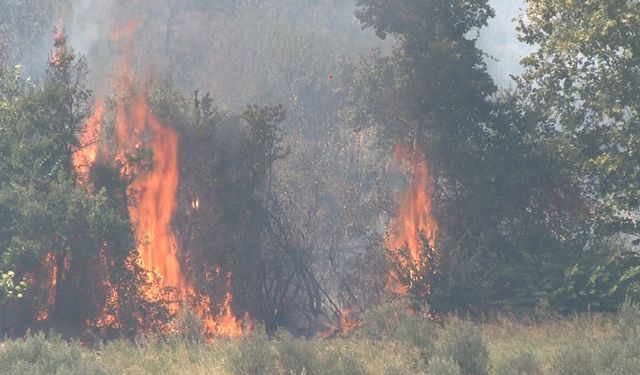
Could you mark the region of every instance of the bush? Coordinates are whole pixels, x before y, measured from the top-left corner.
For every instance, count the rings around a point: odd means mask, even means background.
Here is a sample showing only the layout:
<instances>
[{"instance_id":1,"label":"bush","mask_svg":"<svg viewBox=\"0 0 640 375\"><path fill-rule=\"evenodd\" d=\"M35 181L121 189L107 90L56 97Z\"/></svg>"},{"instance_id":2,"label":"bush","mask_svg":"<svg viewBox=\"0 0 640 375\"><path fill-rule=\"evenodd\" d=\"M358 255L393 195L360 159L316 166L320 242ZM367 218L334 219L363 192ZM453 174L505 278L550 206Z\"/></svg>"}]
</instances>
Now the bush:
<instances>
[{"instance_id":1,"label":"bush","mask_svg":"<svg viewBox=\"0 0 640 375\"><path fill-rule=\"evenodd\" d=\"M397 327L398 322L402 320L408 316L409 306L405 303L398 303L394 304L386 304L374 310L369 311L365 314L361 325L358 331L358 336L364 336L371 339L378 340L391 336Z\"/></svg>"},{"instance_id":2,"label":"bush","mask_svg":"<svg viewBox=\"0 0 640 375\"><path fill-rule=\"evenodd\" d=\"M237 348L229 354L229 360L230 370L239 375L253 375L272 374L277 373L277 355L272 349L268 338L264 330L256 329L252 334L240 340L237 344Z\"/></svg>"},{"instance_id":3,"label":"bush","mask_svg":"<svg viewBox=\"0 0 640 375\"><path fill-rule=\"evenodd\" d=\"M302 339L297 339L286 333L280 333L278 336L278 343L277 347L280 355L280 364L282 369L288 374L306 374L311 375L320 373L321 365L319 359L319 353L312 342Z\"/></svg>"},{"instance_id":4,"label":"bush","mask_svg":"<svg viewBox=\"0 0 640 375\"><path fill-rule=\"evenodd\" d=\"M462 373L459 365L452 358L442 357L437 356L433 358L429 363L427 370L427 375L459 375Z\"/></svg>"},{"instance_id":5,"label":"bush","mask_svg":"<svg viewBox=\"0 0 640 375\"><path fill-rule=\"evenodd\" d=\"M627 302L623 303L620 309L618 316L617 330L618 338L624 340L639 337L640 323L640 305L633 303Z\"/></svg>"},{"instance_id":6,"label":"bush","mask_svg":"<svg viewBox=\"0 0 640 375\"><path fill-rule=\"evenodd\" d=\"M489 359L488 350L481 329L468 321L455 318L451 318L448 322L440 334L436 344L436 353L442 357L450 357L459 365L462 374L468 375L486 375L489 371Z\"/></svg>"},{"instance_id":7,"label":"bush","mask_svg":"<svg viewBox=\"0 0 640 375\"><path fill-rule=\"evenodd\" d=\"M428 363L432 357L435 347L435 339L437 336L437 330L433 322L420 316L408 316L398 322L397 325L391 334L391 337L397 340L408 343L410 345L419 349L424 363Z\"/></svg>"},{"instance_id":8,"label":"bush","mask_svg":"<svg viewBox=\"0 0 640 375\"><path fill-rule=\"evenodd\" d=\"M525 351L508 358L497 366L495 370L495 375L542 375L542 370L538 361L535 355L529 351Z\"/></svg>"},{"instance_id":9,"label":"bush","mask_svg":"<svg viewBox=\"0 0 640 375\"><path fill-rule=\"evenodd\" d=\"M345 348L338 348L333 351L327 353L327 355L323 358L322 369L318 374L324 374L328 375L337 374L362 375L367 374L364 364L350 351Z\"/></svg>"},{"instance_id":10,"label":"bush","mask_svg":"<svg viewBox=\"0 0 640 375\"><path fill-rule=\"evenodd\" d=\"M596 375L601 373L599 370L599 361L600 353L596 345L587 342L588 338L584 338L587 340L581 339L573 340L567 343L553 358L551 364L551 373L559 375Z\"/></svg>"},{"instance_id":11,"label":"bush","mask_svg":"<svg viewBox=\"0 0 640 375\"><path fill-rule=\"evenodd\" d=\"M358 331L358 336L376 340L386 340L391 339L406 343L414 347L419 349L424 363L428 363L434 351L435 338L437 335L437 327L433 322L423 316L415 315L410 311L408 303L403 303L389 304L366 314L362 324Z\"/></svg>"},{"instance_id":12,"label":"bush","mask_svg":"<svg viewBox=\"0 0 640 375\"><path fill-rule=\"evenodd\" d=\"M204 324L202 320L188 308L182 308L178 313L176 317L177 331L179 338L189 343L196 344L205 342L203 334L204 330Z\"/></svg>"},{"instance_id":13,"label":"bush","mask_svg":"<svg viewBox=\"0 0 640 375\"><path fill-rule=\"evenodd\" d=\"M0 368L3 374L12 375L46 374L50 375L67 375L106 374L105 369L94 359L88 358L89 354L75 344L67 344L57 337L45 338L43 334L40 334L2 343L0 347Z\"/></svg>"}]
</instances>

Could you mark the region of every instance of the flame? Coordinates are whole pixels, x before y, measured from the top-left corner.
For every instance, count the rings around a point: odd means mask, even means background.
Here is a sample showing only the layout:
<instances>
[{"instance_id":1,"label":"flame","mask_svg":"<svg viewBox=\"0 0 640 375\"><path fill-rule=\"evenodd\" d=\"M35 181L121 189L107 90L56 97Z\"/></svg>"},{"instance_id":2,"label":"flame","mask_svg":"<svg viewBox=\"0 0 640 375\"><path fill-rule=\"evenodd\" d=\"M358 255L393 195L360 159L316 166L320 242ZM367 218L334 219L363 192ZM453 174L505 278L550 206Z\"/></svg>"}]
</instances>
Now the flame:
<instances>
[{"instance_id":1,"label":"flame","mask_svg":"<svg viewBox=\"0 0 640 375\"><path fill-rule=\"evenodd\" d=\"M139 23L134 20L112 34L112 41L121 41L125 49L117 74L122 84L115 101L115 132L116 139L115 162L121 169L121 174L132 180L128 192L131 199L128 209L130 217L135 224L134 229L138 244L137 261L147 273L149 284L158 286L145 288L143 293L148 301L157 301L166 296L164 289L169 288L175 300L180 301L168 307L175 313L182 304L190 307L203 321L206 335L218 337L239 337L251 328L251 320L247 317L238 320L233 313L232 304L233 296L229 291L221 304L217 305L217 314L211 311L213 305L211 297L199 292L183 275L180 261L178 241L171 227L171 223L177 207L176 195L180 179L178 154L179 136L176 130L161 123L151 110L146 91L137 86L133 66L133 37ZM89 178L89 171L100 153L107 155L97 146L105 111L105 101L103 96L98 96L93 113L86 122L80 136L80 146L72 156L72 161L80 183L87 186ZM38 320L46 320L55 300L57 268L52 252L43 262L52 273L46 307L38 314ZM97 327L118 326L118 317L103 309L99 316L86 322L89 326ZM56 49L51 62L58 61L66 50L66 38L60 25L55 34ZM104 284L108 292L107 305L117 305L119 297L114 286L105 280ZM191 203L193 209L200 209L200 199L195 196ZM101 262L106 264L106 242L100 256ZM231 274L227 274L227 289L231 290ZM216 267L216 275L220 274L220 268ZM150 158L150 165L144 164Z\"/></svg>"},{"instance_id":2,"label":"flame","mask_svg":"<svg viewBox=\"0 0 640 375\"><path fill-rule=\"evenodd\" d=\"M142 173L136 177L131 187L137 202L129 206L129 212L133 221L137 224L136 233L140 245L139 250L142 266L146 269L154 272L161 276L163 285L167 287L181 288L184 282L178 258L177 241L171 227L171 221L176 208L176 193L179 181L178 160L178 145L179 137L176 131L161 124L150 110L144 94L139 94L128 109L122 97L117 104L117 120L118 144L120 159L124 161L127 155L143 152L140 148L142 141L141 136L148 134L151 138L149 145L152 153L152 165L150 171L136 171ZM122 173L132 173L126 166Z\"/></svg>"},{"instance_id":3,"label":"flame","mask_svg":"<svg viewBox=\"0 0 640 375\"><path fill-rule=\"evenodd\" d=\"M68 51L66 47L66 36L65 34L63 21L62 18L58 19L54 28L54 49L50 59L50 64L53 66L57 66L62 63L62 59Z\"/></svg>"},{"instance_id":4,"label":"flame","mask_svg":"<svg viewBox=\"0 0 640 375\"><path fill-rule=\"evenodd\" d=\"M79 180L82 184L86 185L88 181L88 177L91 166L95 163L99 150L99 140L101 128L101 124L103 120L105 108L104 96L99 95L96 100L93 113L84 124L84 128L80 136L80 146L72 156L73 165L78 175Z\"/></svg>"},{"instance_id":5,"label":"flame","mask_svg":"<svg viewBox=\"0 0 640 375\"><path fill-rule=\"evenodd\" d=\"M47 282L46 299L45 304L36 315L36 321L47 321L56 300L56 290L58 275L58 269L55 252L49 251L42 261L43 265L43 269L47 272Z\"/></svg>"},{"instance_id":6,"label":"flame","mask_svg":"<svg viewBox=\"0 0 640 375\"><path fill-rule=\"evenodd\" d=\"M411 150L402 141L395 146L394 155L408 173L410 177L409 187L400 202L397 216L390 222L387 240L387 247L393 251L397 251L402 248L407 247L415 266L419 270L421 266L421 234L425 235L431 247L435 247L435 240L437 229L437 223L432 214L432 206L433 184L431 179L428 165L423 151L416 146Z\"/></svg>"},{"instance_id":7,"label":"flame","mask_svg":"<svg viewBox=\"0 0 640 375\"><path fill-rule=\"evenodd\" d=\"M340 312L339 319L334 323L326 329L318 333L319 336L325 338L330 338L335 337L339 335L347 335L359 328L361 326L362 322L357 314L353 313L351 309L344 309Z\"/></svg>"},{"instance_id":8,"label":"flame","mask_svg":"<svg viewBox=\"0 0 640 375\"><path fill-rule=\"evenodd\" d=\"M177 208L176 194L180 179L178 153L179 135L173 128L162 124L152 112L148 103L146 93L136 89L132 66L132 52L125 52L119 72L124 86L121 94L116 103L116 121L117 159L122 167L121 173L135 178L130 191L136 199L129 207L130 216L137 225L135 230L139 245L140 263L144 269L160 277L162 286L174 288L176 298L189 307L203 320L206 333L211 336L239 337L245 332L243 325L250 320L238 320L232 312L232 293L227 293L217 315L211 312L212 301L209 296L198 292L196 288L187 281L182 272L177 239L171 227L172 218ZM131 40L138 23L132 20L122 32L114 33L113 39L124 37L127 50L132 46ZM148 149L152 154L152 163L149 170L144 170L129 161L132 156L136 160L139 153L143 156ZM196 197L192 202L192 207L197 210L200 206L200 200ZM228 275L229 284L232 278Z\"/></svg>"}]
</instances>

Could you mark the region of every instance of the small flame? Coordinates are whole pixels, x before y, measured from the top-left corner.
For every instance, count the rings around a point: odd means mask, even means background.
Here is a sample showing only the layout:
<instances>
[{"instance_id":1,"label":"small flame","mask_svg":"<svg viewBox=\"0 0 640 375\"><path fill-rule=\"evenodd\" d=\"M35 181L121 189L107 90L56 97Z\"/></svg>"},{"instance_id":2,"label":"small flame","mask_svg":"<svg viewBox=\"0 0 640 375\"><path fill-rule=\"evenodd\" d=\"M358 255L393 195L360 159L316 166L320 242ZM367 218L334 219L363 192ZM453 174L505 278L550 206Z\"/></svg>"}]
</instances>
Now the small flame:
<instances>
[{"instance_id":1,"label":"small flame","mask_svg":"<svg viewBox=\"0 0 640 375\"><path fill-rule=\"evenodd\" d=\"M50 64L53 66L58 66L63 62L62 60L65 54L69 53L66 42L67 40L64 29L64 25L63 21L60 17L55 24L54 31L54 49L50 59ZM72 54L68 56L73 57Z\"/></svg>"},{"instance_id":2,"label":"small flame","mask_svg":"<svg viewBox=\"0 0 640 375\"><path fill-rule=\"evenodd\" d=\"M46 300L45 304L36 315L36 321L44 321L48 320L51 310L56 302L56 290L58 275L58 268L55 253L50 250L44 258L42 262L45 272L47 272L48 283L46 284L48 288L46 291Z\"/></svg>"},{"instance_id":3,"label":"small flame","mask_svg":"<svg viewBox=\"0 0 640 375\"><path fill-rule=\"evenodd\" d=\"M349 309L345 309L340 312L339 318L333 325L322 331L318 333L320 337L328 338L335 337L339 335L347 335L360 327L362 323L358 316Z\"/></svg>"},{"instance_id":4,"label":"small flame","mask_svg":"<svg viewBox=\"0 0 640 375\"><path fill-rule=\"evenodd\" d=\"M84 124L84 129L81 133L80 140L80 146L73 155L73 164L79 179L85 186L88 181L88 177L91 166L95 163L99 152L99 140L101 128L101 124L104 116L105 106L104 97L98 95L94 107L94 112Z\"/></svg>"}]
</instances>

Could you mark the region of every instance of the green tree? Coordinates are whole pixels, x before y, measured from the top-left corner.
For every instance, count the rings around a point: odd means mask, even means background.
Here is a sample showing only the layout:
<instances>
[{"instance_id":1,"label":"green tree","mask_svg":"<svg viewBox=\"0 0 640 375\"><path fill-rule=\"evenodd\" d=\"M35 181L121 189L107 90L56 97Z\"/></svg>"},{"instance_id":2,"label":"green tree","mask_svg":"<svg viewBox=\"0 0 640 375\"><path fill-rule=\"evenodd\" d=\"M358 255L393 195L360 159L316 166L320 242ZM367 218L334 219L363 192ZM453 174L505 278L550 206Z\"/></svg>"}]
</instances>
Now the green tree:
<instances>
[{"instance_id":1,"label":"green tree","mask_svg":"<svg viewBox=\"0 0 640 375\"><path fill-rule=\"evenodd\" d=\"M399 43L392 57L374 56L374 61L361 63L353 73L355 88L348 95L352 108L347 112L356 127L379 126L386 136L383 145L394 139L409 140L425 149L435 185L435 215L439 224L436 250L439 273L428 298L430 306L442 310L480 311L498 308L526 309L534 306L541 295L547 295L562 285L565 268L577 259L585 239L585 230L577 219L581 203L574 161L561 155L554 127L545 121L543 115L517 92L495 93L495 87L483 61L484 55L476 46L472 35L494 14L486 1L384 1L360 0L357 14L365 26L374 27L379 36L393 35Z\"/></svg>"},{"instance_id":2,"label":"green tree","mask_svg":"<svg viewBox=\"0 0 640 375\"><path fill-rule=\"evenodd\" d=\"M519 82L525 92L530 93L527 98L545 115L545 121L556 128L562 147L560 151L563 157L577 159L581 186L588 203L586 208L595 220L603 235L622 231L638 238L640 233L631 216L640 207L640 152L640 70L640 3L626 0L581 2L553 0L529 1L526 18L521 20L519 28L521 40L537 47L536 51L522 60L526 70Z\"/></svg>"}]
</instances>

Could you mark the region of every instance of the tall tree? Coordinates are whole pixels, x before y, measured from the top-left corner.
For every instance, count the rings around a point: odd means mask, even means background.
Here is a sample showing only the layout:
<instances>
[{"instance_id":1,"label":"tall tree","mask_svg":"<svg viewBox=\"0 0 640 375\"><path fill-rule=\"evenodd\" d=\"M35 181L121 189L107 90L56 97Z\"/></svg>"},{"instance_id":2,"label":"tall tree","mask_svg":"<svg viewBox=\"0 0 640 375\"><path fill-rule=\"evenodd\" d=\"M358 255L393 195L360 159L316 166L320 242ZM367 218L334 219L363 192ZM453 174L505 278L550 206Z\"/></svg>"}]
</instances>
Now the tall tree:
<instances>
[{"instance_id":1,"label":"tall tree","mask_svg":"<svg viewBox=\"0 0 640 375\"><path fill-rule=\"evenodd\" d=\"M622 231L637 237L640 233L631 216L640 207L640 152L640 50L640 3L630 0L592 1L530 0L525 16L520 21L519 31L521 40L537 47L536 51L522 60L526 70L519 82L524 92L530 93L528 99L545 114L545 121L557 130L563 146L561 150L564 157L578 159L583 194L590 202L588 209L594 218L598 218L597 226L604 235Z\"/></svg>"}]
</instances>

